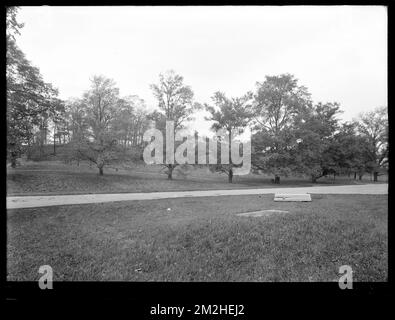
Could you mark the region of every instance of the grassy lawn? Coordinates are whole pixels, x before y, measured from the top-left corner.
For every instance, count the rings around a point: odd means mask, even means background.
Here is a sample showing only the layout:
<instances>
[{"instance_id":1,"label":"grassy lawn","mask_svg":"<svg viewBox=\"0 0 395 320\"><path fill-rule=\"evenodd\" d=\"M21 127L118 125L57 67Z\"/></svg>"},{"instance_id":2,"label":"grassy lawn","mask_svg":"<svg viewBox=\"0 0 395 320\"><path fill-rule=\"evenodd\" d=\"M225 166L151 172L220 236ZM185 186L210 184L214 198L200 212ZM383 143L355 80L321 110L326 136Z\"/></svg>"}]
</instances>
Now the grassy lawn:
<instances>
[{"instance_id":1,"label":"grassy lawn","mask_svg":"<svg viewBox=\"0 0 395 320\"><path fill-rule=\"evenodd\" d=\"M274 203L272 195L172 199L149 201L140 201L8 210L7 215L7 280L39 280L38 268L46 263L53 267L54 281L69 280L187 281L337 281L339 277L338 270L341 265L351 265L354 271L354 281L387 281L388 262L387 225L387 195L313 195L312 203ZM288 210L289 214L276 214L266 217L239 217L235 213L261 209L273 209Z\"/></svg>"},{"instance_id":2,"label":"grassy lawn","mask_svg":"<svg viewBox=\"0 0 395 320\"><path fill-rule=\"evenodd\" d=\"M257 175L235 176L234 183L229 184L225 175L210 173L205 168L191 169L186 175L176 174L173 181L168 181L165 174L160 171L161 167L155 166L138 166L127 169L110 167L105 170L105 176L99 176L95 167L90 168L87 164L83 163L79 166L66 165L58 161L47 161L43 162L30 162L15 169L8 169L7 176L7 195L26 195L59 194L106 193L133 192L142 192L192 190L227 189L258 188L310 186L314 185L305 178L282 178L281 184L272 185L270 176ZM367 183L367 180L359 181L342 177L334 180L330 178L322 178L317 185L337 185Z\"/></svg>"}]
</instances>

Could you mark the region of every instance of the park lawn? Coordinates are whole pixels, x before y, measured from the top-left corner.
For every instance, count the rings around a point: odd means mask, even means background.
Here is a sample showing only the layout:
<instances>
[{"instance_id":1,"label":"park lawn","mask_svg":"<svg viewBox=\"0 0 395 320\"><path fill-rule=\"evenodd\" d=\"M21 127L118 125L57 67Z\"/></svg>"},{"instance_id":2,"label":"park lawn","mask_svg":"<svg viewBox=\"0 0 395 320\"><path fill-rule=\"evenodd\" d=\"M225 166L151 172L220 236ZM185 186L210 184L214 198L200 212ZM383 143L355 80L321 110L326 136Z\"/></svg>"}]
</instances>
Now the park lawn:
<instances>
[{"instance_id":1,"label":"park lawn","mask_svg":"<svg viewBox=\"0 0 395 320\"><path fill-rule=\"evenodd\" d=\"M87 164L75 165L67 165L57 161L48 161L44 162L33 162L15 169L8 169L7 176L7 196L19 195L65 194L108 193L136 192L179 191L222 189L263 188L300 186L307 187L313 185L307 178L283 178L281 184L272 185L270 177L259 175L236 176L232 184L228 183L226 175L208 172L206 168L191 169L186 176L175 173L174 180L169 181L164 173L160 171L161 167L155 166L136 166L126 170L121 168L117 170L113 167L105 169L105 174L101 177L94 167L90 168ZM334 180L327 178L322 178L317 185L332 185L357 184L362 182L343 178Z\"/></svg>"},{"instance_id":2,"label":"park lawn","mask_svg":"<svg viewBox=\"0 0 395 320\"><path fill-rule=\"evenodd\" d=\"M273 202L273 195L253 195L198 198L187 198L49 207L30 209L15 209L7 211L7 280L39 280L38 268L42 265L51 265L54 272L54 281L73 280L175 281L338 281L340 265L350 265L353 269L353 281L387 281L388 272L388 248L387 237L388 195L312 195L313 201L309 203L299 203ZM273 209L288 210L288 214L276 214L265 217L241 217L234 214L261 209Z\"/></svg>"}]
</instances>

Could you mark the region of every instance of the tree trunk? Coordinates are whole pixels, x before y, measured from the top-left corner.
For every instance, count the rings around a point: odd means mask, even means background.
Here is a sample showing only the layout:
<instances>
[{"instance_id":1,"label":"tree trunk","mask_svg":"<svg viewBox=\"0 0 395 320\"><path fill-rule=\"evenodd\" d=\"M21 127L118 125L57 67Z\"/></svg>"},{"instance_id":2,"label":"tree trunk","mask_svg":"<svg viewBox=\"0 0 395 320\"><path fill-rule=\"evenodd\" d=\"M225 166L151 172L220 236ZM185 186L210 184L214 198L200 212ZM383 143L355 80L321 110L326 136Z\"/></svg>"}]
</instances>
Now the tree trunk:
<instances>
[{"instance_id":1,"label":"tree trunk","mask_svg":"<svg viewBox=\"0 0 395 320\"><path fill-rule=\"evenodd\" d=\"M168 168L168 180L172 180L172 176L174 168L173 165L169 164L167 168Z\"/></svg>"},{"instance_id":2,"label":"tree trunk","mask_svg":"<svg viewBox=\"0 0 395 320\"><path fill-rule=\"evenodd\" d=\"M39 154L40 156L39 155L40 160L42 160L43 154L43 142L40 138L39 147Z\"/></svg>"},{"instance_id":3,"label":"tree trunk","mask_svg":"<svg viewBox=\"0 0 395 320\"><path fill-rule=\"evenodd\" d=\"M54 155L56 155L56 143L55 134L55 130L54 132L54 138L53 143Z\"/></svg>"},{"instance_id":4,"label":"tree trunk","mask_svg":"<svg viewBox=\"0 0 395 320\"><path fill-rule=\"evenodd\" d=\"M354 180L356 180L357 176L357 172L354 172Z\"/></svg>"},{"instance_id":5,"label":"tree trunk","mask_svg":"<svg viewBox=\"0 0 395 320\"><path fill-rule=\"evenodd\" d=\"M233 171L231 168L229 171L228 178L228 182L231 183L233 182Z\"/></svg>"},{"instance_id":6,"label":"tree trunk","mask_svg":"<svg viewBox=\"0 0 395 320\"><path fill-rule=\"evenodd\" d=\"M11 166L12 168L16 168L17 163L16 159L18 158L16 156L13 152L11 155Z\"/></svg>"},{"instance_id":7,"label":"tree trunk","mask_svg":"<svg viewBox=\"0 0 395 320\"><path fill-rule=\"evenodd\" d=\"M378 180L378 172L374 172L373 179L374 182L377 182Z\"/></svg>"},{"instance_id":8,"label":"tree trunk","mask_svg":"<svg viewBox=\"0 0 395 320\"><path fill-rule=\"evenodd\" d=\"M359 174L359 180L362 180L363 174Z\"/></svg>"},{"instance_id":9,"label":"tree trunk","mask_svg":"<svg viewBox=\"0 0 395 320\"><path fill-rule=\"evenodd\" d=\"M12 168L16 168L16 164L17 164L16 162L17 158L16 145L13 141L11 144L10 142L10 147L11 151L10 152L11 162L11 166Z\"/></svg>"},{"instance_id":10,"label":"tree trunk","mask_svg":"<svg viewBox=\"0 0 395 320\"><path fill-rule=\"evenodd\" d=\"M103 170L103 166L99 167L99 175L101 175L101 177L104 173Z\"/></svg>"},{"instance_id":11,"label":"tree trunk","mask_svg":"<svg viewBox=\"0 0 395 320\"><path fill-rule=\"evenodd\" d=\"M280 176L276 175L275 176L274 183L276 184L280 184Z\"/></svg>"},{"instance_id":12,"label":"tree trunk","mask_svg":"<svg viewBox=\"0 0 395 320\"><path fill-rule=\"evenodd\" d=\"M30 160L31 156L31 142L29 137L28 142L28 147L26 153L27 160Z\"/></svg>"}]
</instances>

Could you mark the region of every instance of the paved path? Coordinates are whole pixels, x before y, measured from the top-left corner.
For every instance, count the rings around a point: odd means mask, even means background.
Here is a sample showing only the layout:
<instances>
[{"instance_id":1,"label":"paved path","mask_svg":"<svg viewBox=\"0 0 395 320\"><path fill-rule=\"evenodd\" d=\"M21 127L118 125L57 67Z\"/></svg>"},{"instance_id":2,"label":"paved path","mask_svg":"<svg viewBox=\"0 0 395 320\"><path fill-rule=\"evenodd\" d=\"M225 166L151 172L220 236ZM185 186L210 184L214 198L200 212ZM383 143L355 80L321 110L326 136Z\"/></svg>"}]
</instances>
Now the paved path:
<instances>
[{"instance_id":1,"label":"paved path","mask_svg":"<svg viewBox=\"0 0 395 320\"><path fill-rule=\"evenodd\" d=\"M98 203L120 201L143 200L149 200L170 198L191 197L225 196L234 195L250 195L263 194L286 193L292 193L296 194L300 193L321 194L388 194L388 184L367 184L365 185L329 186L283 188L253 189L223 190L191 191L158 192L146 193L131 193L109 194L66 195L40 196L19 196L7 197L7 209L41 207L63 205L81 204Z\"/></svg>"}]
</instances>

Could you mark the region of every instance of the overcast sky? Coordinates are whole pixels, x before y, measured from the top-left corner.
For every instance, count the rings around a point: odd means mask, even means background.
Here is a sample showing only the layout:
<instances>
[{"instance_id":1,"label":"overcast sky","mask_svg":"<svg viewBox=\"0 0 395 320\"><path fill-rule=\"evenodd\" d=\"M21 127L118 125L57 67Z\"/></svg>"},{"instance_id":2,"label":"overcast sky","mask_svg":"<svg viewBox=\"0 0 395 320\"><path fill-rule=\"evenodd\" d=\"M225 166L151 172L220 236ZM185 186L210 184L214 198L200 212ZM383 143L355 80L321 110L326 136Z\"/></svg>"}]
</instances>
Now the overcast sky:
<instances>
[{"instance_id":1,"label":"overcast sky","mask_svg":"<svg viewBox=\"0 0 395 320\"><path fill-rule=\"evenodd\" d=\"M225 6L221 7L21 7L17 20L26 24L16 42L30 61L39 68L45 79L59 89L61 98L79 97L89 86L89 77L99 73L114 79L119 87L122 95L136 94L145 100L148 106L153 108L156 104L149 85L158 81L158 73L171 69L184 76L185 83L192 87L197 101L208 102L215 91L220 90L231 96L239 96L250 90L254 90L256 81L264 81L265 75L288 73L294 74L301 84L308 88L315 102L339 102L344 110L343 119L350 120L360 112L387 104L387 12L385 7L376 6L288 7Z\"/></svg>"}]
</instances>

